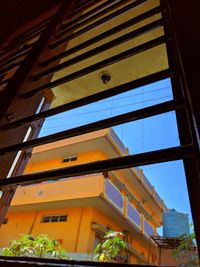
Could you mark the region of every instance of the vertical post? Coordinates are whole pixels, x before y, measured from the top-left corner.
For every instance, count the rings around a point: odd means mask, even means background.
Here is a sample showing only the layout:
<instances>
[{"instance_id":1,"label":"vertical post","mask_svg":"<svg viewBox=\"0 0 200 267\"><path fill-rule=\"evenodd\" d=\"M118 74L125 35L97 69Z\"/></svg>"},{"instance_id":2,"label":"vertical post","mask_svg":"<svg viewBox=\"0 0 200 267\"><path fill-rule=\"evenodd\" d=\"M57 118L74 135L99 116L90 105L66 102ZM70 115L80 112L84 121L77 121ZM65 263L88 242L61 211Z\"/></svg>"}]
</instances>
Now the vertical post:
<instances>
[{"instance_id":1,"label":"vertical post","mask_svg":"<svg viewBox=\"0 0 200 267\"><path fill-rule=\"evenodd\" d=\"M193 45L191 44L183 49L185 54L181 53L180 40L178 41L177 36L182 40L182 35L180 35L180 29L176 26L181 23L181 28L196 29L195 36L197 36L198 26L192 24L192 18L193 16L192 11L190 14L186 11L185 15L182 11L182 7L185 7L186 9L191 11L191 3L186 0L181 1L161 0L162 11L164 20L164 27L165 33L168 38L167 45L167 49L169 65L175 74L171 80L174 99L181 97L184 98L186 107L185 110L180 110L176 111L177 122L180 141L180 145L193 144L194 157L183 160L189 197L191 206L199 254L200 252L200 221L199 210L200 196L199 192L200 188L200 168L199 164L200 160L198 137L198 131L196 125L197 120L193 111L193 104L190 99L190 95L198 86L197 82L194 87L189 87L187 81L191 79L185 71L185 67L184 56L190 58L194 57ZM190 59L187 64L192 67L193 63ZM190 38L189 36L185 36L186 43ZM185 20L186 13L189 19ZM186 23L185 28L182 24L182 22Z\"/></svg>"}]
</instances>

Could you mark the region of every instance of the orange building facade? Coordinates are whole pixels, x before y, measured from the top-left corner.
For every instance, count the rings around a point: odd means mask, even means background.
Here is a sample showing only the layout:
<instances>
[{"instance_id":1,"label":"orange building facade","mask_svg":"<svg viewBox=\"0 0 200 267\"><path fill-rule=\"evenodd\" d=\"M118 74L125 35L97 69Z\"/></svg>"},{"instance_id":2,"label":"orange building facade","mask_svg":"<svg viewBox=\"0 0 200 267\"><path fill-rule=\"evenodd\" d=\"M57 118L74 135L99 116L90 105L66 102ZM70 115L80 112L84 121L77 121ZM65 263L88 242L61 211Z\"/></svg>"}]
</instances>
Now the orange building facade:
<instances>
[{"instance_id":1,"label":"orange building facade","mask_svg":"<svg viewBox=\"0 0 200 267\"><path fill-rule=\"evenodd\" d=\"M91 259L93 250L95 246L101 239L104 234L109 230L119 231L124 233L129 247L127 251L127 261L130 263L140 263L159 264L158 250L150 236L156 235L156 228L162 226L162 213L166 208L163 201L159 196L144 174L142 170L138 168L130 168L117 171L113 171L106 173L96 173L88 175L68 178L63 178L56 181L49 181L38 184L18 187L12 202L5 222L0 229L0 248L4 247L8 245L10 240L19 238L23 234L29 234L36 236L41 233L48 234L50 238L59 240L65 250L71 254L82 259ZM112 129L103 130L41 146L34 149L30 160L25 170L25 174L50 170L58 168L65 167L127 155L128 151Z\"/></svg>"}]
</instances>

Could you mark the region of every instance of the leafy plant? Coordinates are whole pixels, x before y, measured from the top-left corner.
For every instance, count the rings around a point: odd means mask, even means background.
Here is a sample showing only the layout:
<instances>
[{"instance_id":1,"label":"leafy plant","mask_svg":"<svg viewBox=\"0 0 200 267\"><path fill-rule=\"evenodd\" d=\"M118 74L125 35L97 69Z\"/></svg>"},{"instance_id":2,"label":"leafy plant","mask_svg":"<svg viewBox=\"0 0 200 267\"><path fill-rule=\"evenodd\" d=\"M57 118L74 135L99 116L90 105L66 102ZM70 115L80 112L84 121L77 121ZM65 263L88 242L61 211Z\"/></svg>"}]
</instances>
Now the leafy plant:
<instances>
[{"instance_id":1,"label":"leafy plant","mask_svg":"<svg viewBox=\"0 0 200 267\"><path fill-rule=\"evenodd\" d=\"M200 266L198 255L195 250L195 235L192 224L190 227L192 227L192 233L189 235L185 234L179 237L180 241L179 246L173 250L172 255L177 259L183 259L183 264L181 265L194 267L196 266Z\"/></svg>"},{"instance_id":2,"label":"leafy plant","mask_svg":"<svg viewBox=\"0 0 200 267\"><path fill-rule=\"evenodd\" d=\"M95 260L103 262L108 261L123 261L123 259L125 255L125 251L128 247L126 243L123 239L125 235L119 232L110 231L106 233L101 243L99 243L96 247L94 251L95 254L94 259Z\"/></svg>"},{"instance_id":3,"label":"leafy plant","mask_svg":"<svg viewBox=\"0 0 200 267\"><path fill-rule=\"evenodd\" d=\"M43 257L49 257L63 259L70 259L66 254L66 253L62 248L59 242L55 240L51 240L47 235L41 234L34 239L31 235L24 235L18 240L12 240L10 243L9 247L3 249L2 254L4 256L21 256L38 257L42 258Z\"/></svg>"}]
</instances>

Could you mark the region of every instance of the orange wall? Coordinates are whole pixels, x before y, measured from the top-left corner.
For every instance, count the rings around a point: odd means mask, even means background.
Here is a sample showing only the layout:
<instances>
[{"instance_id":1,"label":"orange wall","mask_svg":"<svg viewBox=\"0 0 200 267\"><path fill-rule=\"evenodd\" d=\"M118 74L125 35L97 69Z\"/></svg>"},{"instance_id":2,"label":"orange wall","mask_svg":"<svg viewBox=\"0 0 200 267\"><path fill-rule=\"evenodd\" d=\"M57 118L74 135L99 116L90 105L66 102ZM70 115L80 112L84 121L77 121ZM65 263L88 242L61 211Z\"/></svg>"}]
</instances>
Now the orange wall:
<instances>
[{"instance_id":1,"label":"orange wall","mask_svg":"<svg viewBox=\"0 0 200 267\"><path fill-rule=\"evenodd\" d=\"M3 247L8 246L8 245L11 240L20 238L21 235L29 233L36 213L36 211L31 211L33 212L9 212L6 217L7 219L8 217L8 223L4 225L4 223L0 229L0 247Z\"/></svg>"},{"instance_id":2,"label":"orange wall","mask_svg":"<svg viewBox=\"0 0 200 267\"><path fill-rule=\"evenodd\" d=\"M73 200L92 197L96 197L100 195L103 189L104 182L104 178L101 174L97 175L77 177L72 179L67 179L62 181L54 182L48 182L38 185L19 187L16 192L11 204L12 207L23 205L28 205L41 203L48 203L50 208L52 202L59 201Z\"/></svg>"},{"instance_id":3,"label":"orange wall","mask_svg":"<svg viewBox=\"0 0 200 267\"><path fill-rule=\"evenodd\" d=\"M99 224L105 227L110 226L114 231L118 231L122 232L124 230L117 226L116 222L115 222L111 220L106 216L97 210L98 209L92 208L91 225L93 221L94 222ZM90 235L90 239L89 250L92 252L95 239L95 231L93 230L91 230Z\"/></svg>"},{"instance_id":4,"label":"orange wall","mask_svg":"<svg viewBox=\"0 0 200 267\"><path fill-rule=\"evenodd\" d=\"M78 159L75 161L64 163L62 162L63 158L61 157L49 160L46 160L34 162L28 164L25 170L25 174L29 173L45 171L47 170L59 168L66 167L79 164L82 164L94 161L102 160L107 158L105 154L102 151L98 150L94 150L96 151L91 151L77 154ZM138 194L137 190L124 176L120 171L116 171L121 182L126 184L126 186L141 203L149 214L154 214L154 219L158 222L160 222L161 216L161 209L159 214L155 214L151 208L151 207L150 203L146 202L142 204L142 197ZM150 220L149 222L154 229L155 234L156 232L156 226L154 222ZM38 152L34 155L37 155L37 153L42 153L38 147ZM122 189L122 193L123 195L123 191Z\"/></svg>"},{"instance_id":5,"label":"orange wall","mask_svg":"<svg viewBox=\"0 0 200 267\"><path fill-rule=\"evenodd\" d=\"M9 212L7 216L9 222L0 228L0 247L4 247L8 245L11 240L20 238L21 235L26 234L30 234L34 237L40 234L47 234L51 239L62 240L62 244L63 248L70 252L86 252L85 249L88 245L87 243L89 234L89 231L91 227L90 223L91 221L89 216L90 208L65 208L67 209L50 210L46 210L31 212ZM47 216L49 215L67 215L68 217L66 222L59 222L41 223L42 216ZM81 236L80 233L80 223L81 225ZM77 246L77 241L79 243Z\"/></svg>"},{"instance_id":6,"label":"orange wall","mask_svg":"<svg viewBox=\"0 0 200 267\"><path fill-rule=\"evenodd\" d=\"M75 161L64 163L62 162L64 158L60 157L49 160L42 161L29 163L26 168L24 173L26 174L28 173L39 172L54 169L67 167L79 164L82 164L94 161L101 160L105 159L106 158L105 154L100 151L92 151L88 152L82 153L77 154L78 159Z\"/></svg>"},{"instance_id":7,"label":"orange wall","mask_svg":"<svg viewBox=\"0 0 200 267\"><path fill-rule=\"evenodd\" d=\"M22 234L30 234L34 237L40 234L47 234L51 239L62 240L62 246L66 251L71 252L86 253L90 253L94 250L95 232L91 226L93 222L97 223L105 227L110 226L113 230L122 232L124 230L117 226L117 222L115 222L110 219L96 209L92 207L88 207L78 208L75 207L71 208L67 208L54 210L50 209L32 212L9 212L7 217L9 222L0 229L0 247L4 247L8 245L10 240L14 239L18 239ZM135 239L134 236L129 236L129 242L139 253L143 252L144 256L148 259L148 247L141 246L140 242ZM66 222L58 222L42 223L41 220L43 216L47 216L50 215L67 215L68 217ZM138 261L136 257L133 254L131 257L131 263L137 263ZM156 252L151 250L151 254Z\"/></svg>"},{"instance_id":8,"label":"orange wall","mask_svg":"<svg viewBox=\"0 0 200 267\"><path fill-rule=\"evenodd\" d=\"M35 223L31 233L34 237L40 234L48 234L48 235L51 239L62 240L62 245L64 249L72 253L75 249L78 231L80 219L81 219L81 208L66 208L68 209L50 210L43 210L38 212L37 217L35 221ZM57 222L45 223L41 223L41 219L43 216L47 216L49 215L67 215L68 217L66 222Z\"/></svg>"}]
</instances>

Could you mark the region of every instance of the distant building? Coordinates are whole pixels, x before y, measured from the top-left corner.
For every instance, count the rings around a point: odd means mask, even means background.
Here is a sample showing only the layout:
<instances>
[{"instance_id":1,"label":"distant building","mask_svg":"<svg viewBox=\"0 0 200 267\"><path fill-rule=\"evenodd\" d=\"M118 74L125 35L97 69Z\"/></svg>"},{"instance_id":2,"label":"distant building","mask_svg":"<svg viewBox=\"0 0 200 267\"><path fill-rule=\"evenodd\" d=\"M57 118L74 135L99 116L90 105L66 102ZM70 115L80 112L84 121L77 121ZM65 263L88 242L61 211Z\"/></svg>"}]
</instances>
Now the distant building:
<instances>
[{"instance_id":1,"label":"distant building","mask_svg":"<svg viewBox=\"0 0 200 267\"><path fill-rule=\"evenodd\" d=\"M58 240L67 251L81 258L89 258L95 246L101 239L105 232L109 230L114 230L124 232L127 241L129 245L127 252L127 261L131 263L140 263L159 264L157 245L151 240L150 236L156 235L156 228L162 225L162 218L165 207L164 203L146 177L141 169L137 168L130 168L117 171L113 171L106 173L96 173L88 175L68 178L63 178L56 181L49 181L38 184L18 187L12 202L4 224L0 229L0 247L6 247L10 240L19 238L20 234L30 234L34 236L42 233L48 234L50 238ZM65 167L127 155L128 151L112 129L106 129L99 131L41 146L34 149L32 156L25 170L25 174L55 169Z\"/></svg>"},{"instance_id":2,"label":"distant building","mask_svg":"<svg viewBox=\"0 0 200 267\"><path fill-rule=\"evenodd\" d=\"M166 237L180 237L180 236L185 234L189 235L189 222L188 215L184 213L178 212L174 209L169 209L169 210L164 212L163 215L163 236Z\"/></svg>"}]
</instances>

